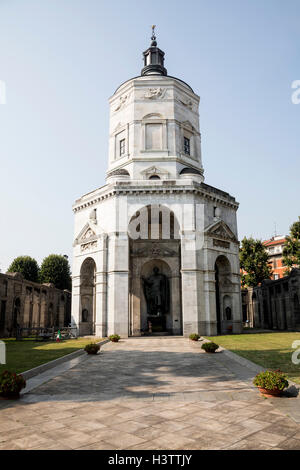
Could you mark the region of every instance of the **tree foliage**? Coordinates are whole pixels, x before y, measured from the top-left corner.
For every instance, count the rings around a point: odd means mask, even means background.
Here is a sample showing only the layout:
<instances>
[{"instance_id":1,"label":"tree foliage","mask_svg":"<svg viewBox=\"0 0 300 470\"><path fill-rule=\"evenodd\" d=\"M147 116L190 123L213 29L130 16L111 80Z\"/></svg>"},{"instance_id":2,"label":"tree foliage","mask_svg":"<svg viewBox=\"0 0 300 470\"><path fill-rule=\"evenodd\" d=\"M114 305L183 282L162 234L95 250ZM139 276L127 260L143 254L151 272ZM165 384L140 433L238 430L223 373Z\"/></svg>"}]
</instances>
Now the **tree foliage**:
<instances>
[{"instance_id":1,"label":"tree foliage","mask_svg":"<svg viewBox=\"0 0 300 470\"><path fill-rule=\"evenodd\" d=\"M53 283L57 289L71 289L71 283L70 266L68 261L65 256L59 255L51 254L43 260L40 271L40 282L45 283Z\"/></svg>"},{"instance_id":2,"label":"tree foliage","mask_svg":"<svg viewBox=\"0 0 300 470\"><path fill-rule=\"evenodd\" d=\"M283 249L283 265L287 267L285 274L287 274L291 271L292 267L300 267L300 217L298 217L299 220L293 223L290 228L290 235L286 237L286 240Z\"/></svg>"},{"instance_id":3,"label":"tree foliage","mask_svg":"<svg viewBox=\"0 0 300 470\"><path fill-rule=\"evenodd\" d=\"M17 272L21 273L26 280L34 282L38 282L39 278L39 267L37 261L29 256L18 256L20 257L15 258L9 267L7 272Z\"/></svg>"},{"instance_id":4,"label":"tree foliage","mask_svg":"<svg viewBox=\"0 0 300 470\"><path fill-rule=\"evenodd\" d=\"M266 249L260 240L255 239L251 237L249 238L244 237L241 244L240 253L240 267L244 272L242 275L242 285L245 287L254 287L258 285L265 279L270 279L272 272L272 270L268 263L268 254Z\"/></svg>"}]
</instances>

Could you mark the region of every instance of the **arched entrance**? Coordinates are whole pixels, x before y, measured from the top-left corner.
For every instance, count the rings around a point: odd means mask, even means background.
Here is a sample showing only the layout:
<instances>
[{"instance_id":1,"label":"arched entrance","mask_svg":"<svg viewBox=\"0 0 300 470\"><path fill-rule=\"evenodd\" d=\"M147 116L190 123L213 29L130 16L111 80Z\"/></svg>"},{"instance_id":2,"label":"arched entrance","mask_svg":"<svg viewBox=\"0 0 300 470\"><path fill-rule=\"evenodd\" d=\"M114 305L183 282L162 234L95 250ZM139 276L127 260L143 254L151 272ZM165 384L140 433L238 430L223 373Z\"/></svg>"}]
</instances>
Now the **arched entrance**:
<instances>
[{"instance_id":1,"label":"arched entrance","mask_svg":"<svg viewBox=\"0 0 300 470\"><path fill-rule=\"evenodd\" d=\"M159 205L143 206L132 218L129 227L130 242L130 286L129 290L130 310L130 320L129 331L131 335L137 336L145 334L182 334L181 301L180 247L179 230L179 225L173 212L165 206Z\"/></svg>"},{"instance_id":2,"label":"arched entrance","mask_svg":"<svg viewBox=\"0 0 300 470\"><path fill-rule=\"evenodd\" d=\"M172 277L170 267L166 262L159 259L155 259L147 262L142 266L141 273L141 289L142 293L141 298L141 307L140 311L141 317L141 331L145 332L151 330L152 333L172 331L172 307L171 303L172 293Z\"/></svg>"},{"instance_id":3,"label":"arched entrance","mask_svg":"<svg viewBox=\"0 0 300 470\"><path fill-rule=\"evenodd\" d=\"M87 258L82 264L80 272L80 312L79 325L80 335L91 335L95 333L95 314L96 310L95 299L95 280L96 266L95 261L91 258Z\"/></svg>"},{"instance_id":4,"label":"arched entrance","mask_svg":"<svg viewBox=\"0 0 300 470\"><path fill-rule=\"evenodd\" d=\"M232 297L231 293L232 289L231 276L231 268L229 260L223 255L221 255L216 259L215 266L215 289L216 307L216 311L217 333L220 334L223 332L227 332L232 331L233 312Z\"/></svg>"}]
</instances>

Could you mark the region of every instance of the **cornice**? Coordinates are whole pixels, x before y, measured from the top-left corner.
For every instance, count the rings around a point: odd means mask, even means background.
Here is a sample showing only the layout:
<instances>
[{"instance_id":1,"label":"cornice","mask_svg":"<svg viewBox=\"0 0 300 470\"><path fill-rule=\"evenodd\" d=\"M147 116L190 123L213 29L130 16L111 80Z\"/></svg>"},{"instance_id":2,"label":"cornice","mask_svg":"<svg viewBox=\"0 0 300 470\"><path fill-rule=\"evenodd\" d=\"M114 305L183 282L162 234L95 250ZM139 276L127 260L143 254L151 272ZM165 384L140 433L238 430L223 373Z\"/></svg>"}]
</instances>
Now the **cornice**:
<instances>
[{"instance_id":1,"label":"cornice","mask_svg":"<svg viewBox=\"0 0 300 470\"><path fill-rule=\"evenodd\" d=\"M165 194L170 194L174 195L179 194L193 194L201 196L205 199L210 200L225 206L230 207L235 210L239 208L239 203L235 201L233 197L229 196L228 198L225 196L216 192L211 192L201 186L201 184L194 182L188 185L181 184L181 180L165 180L156 182L149 180L141 180L142 185L138 184L134 180L115 183L103 186L103 192L97 193L96 191L90 198L80 201L79 199L73 206L73 212L75 213L102 202L107 199L121 195L139 195L156 194L160 195Z\"/></svg>"}]
</instances>

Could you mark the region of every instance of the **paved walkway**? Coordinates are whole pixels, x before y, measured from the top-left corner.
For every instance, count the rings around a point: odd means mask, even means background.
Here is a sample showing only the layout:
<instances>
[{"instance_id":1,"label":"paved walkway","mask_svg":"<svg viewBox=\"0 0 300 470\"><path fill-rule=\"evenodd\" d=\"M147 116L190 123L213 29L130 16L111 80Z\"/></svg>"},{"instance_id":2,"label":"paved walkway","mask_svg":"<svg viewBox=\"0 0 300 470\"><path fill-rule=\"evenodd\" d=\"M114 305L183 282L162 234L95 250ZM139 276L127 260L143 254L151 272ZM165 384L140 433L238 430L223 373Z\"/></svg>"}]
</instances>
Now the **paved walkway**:
<instances>
[{"instance_id":1,"label":"paved walkway","mask_svg":"<svg viewBox=\"0 0 300 470\"><path fill-rule=\"evenodd\" d=\"M210 355L201 351L199 343L194 343L185 338L171 337L149 337L123 340L119 343L106 343L98 356L83 356L70 368L53 377L53 370L47 382L32 389L18 402L0 401L0 449L182 449L300 449L300 425L288 416L287 407L282 411L276 404L298 400L298 398L264 399L252 386L253 371L233 360L223 352Z\"/></svg>"}]
</instances>

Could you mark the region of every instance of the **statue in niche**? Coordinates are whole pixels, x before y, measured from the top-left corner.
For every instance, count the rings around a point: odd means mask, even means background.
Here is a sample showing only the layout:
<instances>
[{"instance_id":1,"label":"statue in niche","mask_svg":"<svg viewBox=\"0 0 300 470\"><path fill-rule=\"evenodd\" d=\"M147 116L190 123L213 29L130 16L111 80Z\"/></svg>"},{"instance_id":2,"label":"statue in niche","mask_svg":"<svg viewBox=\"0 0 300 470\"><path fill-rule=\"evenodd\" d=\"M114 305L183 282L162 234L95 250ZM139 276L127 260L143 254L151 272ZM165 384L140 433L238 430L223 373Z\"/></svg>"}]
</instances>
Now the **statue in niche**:
<instances>
[{"instance_id":1,"label":"statue in niche","mask_svg":"<svg viewBox=\"0 0 300 470\"><path fill-rule=\"evenodd\" d=\"M147 311L148 315L153 316L161 316L169 312L169 282L167 276L159 272L159 268L154 266L153 270L153 274L146 278L142 276L143 285L144 293L147 304Z\"/></svg>"}]
</instances>

